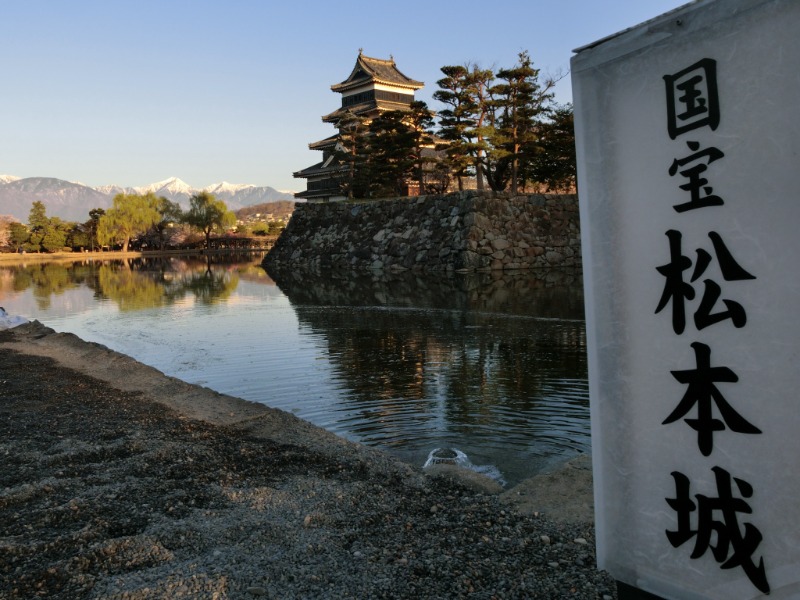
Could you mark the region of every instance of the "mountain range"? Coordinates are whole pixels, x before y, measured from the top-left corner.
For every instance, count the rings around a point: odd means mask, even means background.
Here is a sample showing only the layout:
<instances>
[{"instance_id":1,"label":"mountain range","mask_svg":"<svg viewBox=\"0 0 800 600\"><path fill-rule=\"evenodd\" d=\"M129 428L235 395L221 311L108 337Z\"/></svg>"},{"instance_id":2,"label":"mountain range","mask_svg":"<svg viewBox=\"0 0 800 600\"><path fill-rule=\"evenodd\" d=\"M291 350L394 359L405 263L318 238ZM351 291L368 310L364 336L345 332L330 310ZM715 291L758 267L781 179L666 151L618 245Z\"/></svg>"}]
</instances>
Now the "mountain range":
<instances>
[{"instance_id":1,"label":"mountain range","mask_svg":"<svg viewBox=\"0 0 800 600\"><path fill-rule=\"evenodd\" d=\"M45 177L20 178L8 175L0 175L0 214L10 215L22 222L27 222L32 203L37 200L45 204L48 217L58 217L66 221L82 222L88 220L90 210L94 208L109 209L112 205L114 196L120 193L139 194L150 192L176 202L184 209L188 209L190 197L198 192L207 191L226 203L229 209L234 211L249 206L282 200L294 200L294 193L279 191L271 187L222 182L202 188L195 188L175 177L140 187L123 187L115 185L92 187L80 183Z\"/></svg>"}]
</instances>

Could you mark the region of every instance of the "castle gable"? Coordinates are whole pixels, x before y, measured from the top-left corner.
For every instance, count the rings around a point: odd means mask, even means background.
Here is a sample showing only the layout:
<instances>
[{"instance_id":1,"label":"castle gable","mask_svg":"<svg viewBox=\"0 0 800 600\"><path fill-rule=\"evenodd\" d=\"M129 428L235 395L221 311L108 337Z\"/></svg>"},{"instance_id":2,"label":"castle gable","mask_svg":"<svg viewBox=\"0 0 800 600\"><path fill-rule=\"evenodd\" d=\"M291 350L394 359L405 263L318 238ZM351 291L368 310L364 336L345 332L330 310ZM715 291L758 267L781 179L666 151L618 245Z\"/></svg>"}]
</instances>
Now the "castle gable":
<instances>
[{"instance_id":1,"label":"castle gable","mask_svg":"<svg viewBox=\"0 0 800 600\"><path fill-rule=\"evenodd\" d=\"M409 89L413 95L413 90L420 89L425 85L421 82L414 80L406 76L397 68L394 60L379 59L365 56L363 53L359 53L356 63L349 77L340 83L332 85L331 89L336 92L343 93L370 83L377 83L389 86Z\"/></svg>"}]
</instances>

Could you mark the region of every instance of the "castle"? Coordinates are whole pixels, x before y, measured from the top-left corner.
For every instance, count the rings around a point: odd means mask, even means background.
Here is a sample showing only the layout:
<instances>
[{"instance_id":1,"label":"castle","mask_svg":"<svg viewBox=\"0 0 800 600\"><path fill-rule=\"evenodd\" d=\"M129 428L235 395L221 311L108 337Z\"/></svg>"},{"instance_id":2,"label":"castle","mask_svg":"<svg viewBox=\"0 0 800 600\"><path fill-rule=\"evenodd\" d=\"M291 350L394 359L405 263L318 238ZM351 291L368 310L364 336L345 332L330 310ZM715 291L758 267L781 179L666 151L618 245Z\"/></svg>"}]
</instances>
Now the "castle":
<instances>
[{"instance_id":1,"label":"castle","mask_svg":"<svg viewBox=\"0 0 800 600\"><path fill-rule=\"evenodd\" d=\"M332 123L338 130L340 121L348 112L363 118L370 120L387 111L408 110L414 99L414 92L424 86L422 82L411 79L399 71L392 57L388 60L366 57L360 49L354 68L347 79L331 86L332 91L342 94L341 107L322 117L323 122ZM335 176L342 169L335 156L335 151L341 135L337 133L327 138L309 144L309 149L322 151L322 160L318 163L294 173L293 177L307 179L307 190L295 194L296 198L305 199L311 202L326 202L346 199Z\"/></svg>"}]
</instances>

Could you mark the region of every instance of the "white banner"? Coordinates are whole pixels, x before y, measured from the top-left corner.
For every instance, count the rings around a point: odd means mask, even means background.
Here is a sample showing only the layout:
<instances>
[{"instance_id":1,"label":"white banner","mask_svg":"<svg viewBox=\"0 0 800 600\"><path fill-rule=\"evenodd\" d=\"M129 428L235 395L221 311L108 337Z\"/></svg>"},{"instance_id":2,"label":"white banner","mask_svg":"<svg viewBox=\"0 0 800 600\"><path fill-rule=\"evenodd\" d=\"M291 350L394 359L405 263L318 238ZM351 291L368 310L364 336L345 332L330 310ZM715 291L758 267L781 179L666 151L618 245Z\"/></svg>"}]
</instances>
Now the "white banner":
<instances>
[{"instance_id":1,"label":"white banner","mask_svg":"<svg viewBox=\"0 0 800 600\"><path fill-rule=\"evenodd\" d=\"M625 583L666 598L800 598L800 228L800 3L795 0L702 0L582 49L572 59L586 302L599 567Z\"/></svg>"}]
</instances>

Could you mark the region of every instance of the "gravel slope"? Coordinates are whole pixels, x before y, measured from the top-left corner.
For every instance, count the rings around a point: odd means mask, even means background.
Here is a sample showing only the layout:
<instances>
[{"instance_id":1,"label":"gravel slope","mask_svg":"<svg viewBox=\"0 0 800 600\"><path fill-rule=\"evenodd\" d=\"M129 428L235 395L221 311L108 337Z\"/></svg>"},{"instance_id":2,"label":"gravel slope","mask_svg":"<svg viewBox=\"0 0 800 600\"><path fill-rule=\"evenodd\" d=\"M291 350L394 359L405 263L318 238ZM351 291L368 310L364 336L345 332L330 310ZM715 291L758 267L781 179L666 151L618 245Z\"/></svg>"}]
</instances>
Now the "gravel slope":
<instances>
[{"instance_id":1,"label":"gravel slope","mask_svg":"<svg viewBox=\"0 0 800 600\"><path fill-rule=\"evenodd\" d=\"M571 513L568 520L554 520L535 511L536 506L513 504L513 497L536 497L535 482L500 496L477 492L478 486L446 476L430 477L375 450L351 444L289 415L178 382L105 349L33 324L0 334L0 598L360 598L616 598L613 580L595 566L593 528L587 513Z\"/></svg>"}]
</instances>

